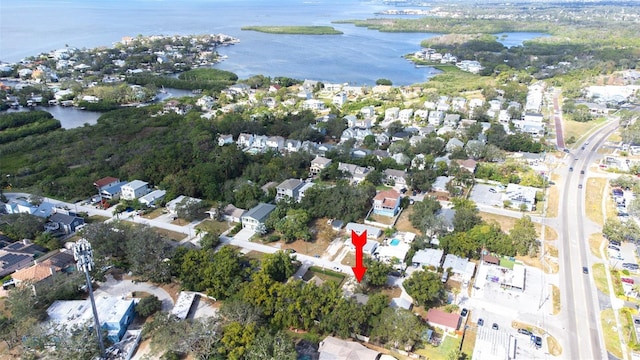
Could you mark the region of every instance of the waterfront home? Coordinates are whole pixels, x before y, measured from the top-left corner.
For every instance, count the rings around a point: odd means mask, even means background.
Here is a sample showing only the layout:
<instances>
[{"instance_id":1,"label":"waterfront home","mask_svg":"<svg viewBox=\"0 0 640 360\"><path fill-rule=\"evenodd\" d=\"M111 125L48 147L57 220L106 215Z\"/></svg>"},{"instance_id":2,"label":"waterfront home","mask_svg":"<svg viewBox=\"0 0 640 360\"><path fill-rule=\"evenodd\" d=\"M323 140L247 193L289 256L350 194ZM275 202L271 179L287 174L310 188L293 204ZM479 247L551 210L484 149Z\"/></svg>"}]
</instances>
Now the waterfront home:
<instances>
[{"instance_id":1,"label":"waterfront home","mask_svg":"<svg viewBox=\"0 0 640 360\"><path fill-rule=\"evenodd\" d=\"M393 107L385 110L385 115L384 120L387 121L393 121L398 119L400 110L398 107Z\"/></svg>"},{"instance_id":2,"label":"waterfront home","mask_svg":"<svg viewBox=\"0 0 640 360\"><path fill-rule=\"evenodd\" d=\"M413 109L404 109L399 111L398 115L398 119L400 120L402 124L408 124L412 122L413 114Z\"/></svg>"},{"instance_id":3,"label":"waterfront home","mask_svg":"<svg viewBox=\"0 0 640 360\"><path fill-rule=\"evenodd\" d=\"M302 106L303 110L305 110L320 111L325 109L326 107L324 102L320 100L316 99L308 99L304 101L303 102Z\"/></svg>"},{"instance_id":4,"label":"waterfront home","mask_svg":"<svg viewBox=\"0 0 640 360\"><path fill-rule=\"evenodd\" d=\"M444 112L440 111L435 111L435 110L429 112L428 121L429 124L434 126L436 127L441 125L444 119Z\"/></svg>"}]
</instances>

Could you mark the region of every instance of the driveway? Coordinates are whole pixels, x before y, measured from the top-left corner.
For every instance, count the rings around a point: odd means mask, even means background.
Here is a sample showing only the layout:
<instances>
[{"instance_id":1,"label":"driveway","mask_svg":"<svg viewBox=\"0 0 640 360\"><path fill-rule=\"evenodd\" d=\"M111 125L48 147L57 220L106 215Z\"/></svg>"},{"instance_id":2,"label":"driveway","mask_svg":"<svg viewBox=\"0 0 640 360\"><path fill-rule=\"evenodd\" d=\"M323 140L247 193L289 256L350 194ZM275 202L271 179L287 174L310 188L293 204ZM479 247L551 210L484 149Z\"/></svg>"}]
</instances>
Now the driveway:
<instances>
[{"instance_id":1,"label":"driveway","mask_svg":"<svg viewBox=\"0 0 640 360\"><path fill-rule=\"evenodd\" d=\"M173 300L170 295L163 289L150 283L140 282L134 282L131 280L115 280L112 275L106 275L106 282L100 282L99 287L95 289L94 294L96 297L101 296L126 297L130 296L132 292L137 291L145 292L155 295L162 303L162 311L169 311L173 308L174 304Z\"/></svg>"},{"instance_id":2,"label":"driveway","mask_svg":"<svg viewBox=\"0 0 640 360\"><path fill-rule=\"evenodd\" d=\"M255 231L252 230L247 228L245 228L241 230L233 237L233 240L243 242L249 242L252 236L255 235Z\"/></svg>"}]
</instances>

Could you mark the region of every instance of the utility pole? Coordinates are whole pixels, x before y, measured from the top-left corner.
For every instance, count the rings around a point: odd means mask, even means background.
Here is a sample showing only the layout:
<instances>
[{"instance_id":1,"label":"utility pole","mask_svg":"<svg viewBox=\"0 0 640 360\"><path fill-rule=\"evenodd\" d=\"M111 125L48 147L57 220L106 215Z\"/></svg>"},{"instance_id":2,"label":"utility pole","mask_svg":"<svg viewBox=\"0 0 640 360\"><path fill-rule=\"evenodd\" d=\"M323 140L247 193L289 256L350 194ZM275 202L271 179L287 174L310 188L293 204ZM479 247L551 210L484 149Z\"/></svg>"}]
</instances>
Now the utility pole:
<instances>
[{"instance_id":1,"label":"utility pole","mask_svg":"<svg viewBox=\"0 0 640 360\"><path fill-rule=\"evenodd\" d=\"M89 293L90 300L92 307L95 331L98 339L100 350L100 359L104 359L105 351L104 342L102 337L101 328L95 303L89 271L94 267L93 258L93 254L91 244L84 238L76 242L73 248L74 258L76 261L78 270L84 271L86 279L86 283Z\"/></svg>"}]
</instances>

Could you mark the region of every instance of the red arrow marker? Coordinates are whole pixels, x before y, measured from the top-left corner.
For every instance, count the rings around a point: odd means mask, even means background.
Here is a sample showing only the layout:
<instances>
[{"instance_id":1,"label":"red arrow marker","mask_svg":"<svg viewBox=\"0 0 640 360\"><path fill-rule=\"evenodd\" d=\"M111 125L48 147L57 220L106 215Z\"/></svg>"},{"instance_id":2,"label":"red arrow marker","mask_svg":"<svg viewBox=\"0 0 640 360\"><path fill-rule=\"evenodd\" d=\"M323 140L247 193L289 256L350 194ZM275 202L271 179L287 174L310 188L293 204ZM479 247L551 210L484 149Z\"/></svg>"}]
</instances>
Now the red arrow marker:
<instances>
[{"instance_id":1,"label":"red arrow marker","mask_svg":"<svg viewBox=\"0 0 640 360\"><path fill-rule=\"evenodd\" d=\"M363 264L363 248L366 244L367 240L367 233L366 229L360 236L354 231L352 229L352 243L355 247L355 255L356 267L351 267L358 282L361 282L363 277L366 272L367 268Z\"/></svg>"}]
</instances>

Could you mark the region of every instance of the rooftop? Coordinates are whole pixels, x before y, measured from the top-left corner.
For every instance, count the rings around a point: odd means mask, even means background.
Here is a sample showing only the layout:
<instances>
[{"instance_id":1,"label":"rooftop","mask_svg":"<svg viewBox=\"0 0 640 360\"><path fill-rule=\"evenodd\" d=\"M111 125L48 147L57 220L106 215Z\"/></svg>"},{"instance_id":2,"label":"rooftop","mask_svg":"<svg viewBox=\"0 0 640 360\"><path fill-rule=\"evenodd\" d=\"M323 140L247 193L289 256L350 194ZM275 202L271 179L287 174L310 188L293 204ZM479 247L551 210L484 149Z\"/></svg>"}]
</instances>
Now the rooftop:
<instances>
[{"instance_id":1,"label":"rooftop","mask_svg":"<svg viewBox=\"0 0 640 360\"><path fill-rule=\"evenodd\" d=\"M457 329L460 321L460 315L456 313L448 313L444 311L437 309L433 308L428 310L426 319L430 324L439 325L454 329Z\"/></svg>"}]
</instances>

